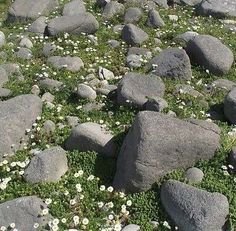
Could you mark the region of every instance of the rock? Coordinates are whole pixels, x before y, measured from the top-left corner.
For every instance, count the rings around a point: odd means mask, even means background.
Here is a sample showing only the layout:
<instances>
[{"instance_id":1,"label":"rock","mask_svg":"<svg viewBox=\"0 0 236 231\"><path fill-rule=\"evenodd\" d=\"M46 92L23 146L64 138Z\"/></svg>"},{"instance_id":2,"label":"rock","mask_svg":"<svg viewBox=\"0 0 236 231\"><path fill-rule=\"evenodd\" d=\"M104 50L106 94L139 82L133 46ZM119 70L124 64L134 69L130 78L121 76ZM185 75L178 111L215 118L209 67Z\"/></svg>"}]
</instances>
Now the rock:
<instances>
[{"instance_id":1,"label":"rock","mask_svg":"<svg viewBox=\"0 0 236 231\"><path fill-rule=\"evenodd\" d=\"M140 8L136 7L131 7L127 9L125 14L124 19L125 23L131 23L135 24L138 23L142 16L142 10Z\"/></svg>"},{"instance_id":2,"label":"rock","mask_svg":"<svg viewBox=\"0 0 236 231\"><path fill-rule=\"evenodd\" d=\"M229 204L227 198L223 195L219 193L211 193L177 181L173 180L169 180L165 182L161 188L161 201L165 209L169 215L175 223L179 230L187 231L194 230L219 231L222 230L227 218L229 211Z\"/></svg>"},{"instance_id":3,"label":"rock","mask_svg":"<svg viewBox=\"0 0 236 231\"><path fill-rule=\"evenodd\" d=\"M188 42L192 40L197 36L200 35L196 32L192 31L188 31L175 37L174 40L175 42L187 44Z\"/></svg>"},{"instance_id":4,"label":"rock","mask_svg":"<svg viewBox=\"0 0 236 231\"><path fill-rule=\"evenodd\" d=\"M45 29L47 25L46 23L47 19L45 16L42 16L37 19L29 26L28 31L34 33L36 33L40 35L43 35L45 31Z\"/></svg>"},{"instance_id":5,"label":"rock","mask_svg":"<svg viewBox=\"0 0 236 231\"><path fill-rule=\"evenodd\" d=\"M1 88L0 86L0 97L8 97L12 95L12 91L8 89L4 88Z\"/></svg>"},{"instance_id":6,"label":"rock","mask_svg":"<svg viewBox=\"0 0 236 231\"><path fill-rule=\"evenodd\" d=\"M169 48L160 52L160 54L151 59L146 67L150 70L152 70L152 73L161 77L163 77L184 80L190 80L192 76L192 73L190 61L188 56L184 50L183 49L175 48Z\"/></svg>"},{"instance_id":7,"label":"rock","mask_svg":"<svg viewBox=\"0 0 236 231\"><path fill-rule=\"evenodd\" d=\"M186 94L191 96L195 98L198 97L203 97L203 94L202 94L196 90L190 85L184 84L177 84L175 87L174 94Z\"/></svg>"},{"instance_id":8,"label":"rock","mask_svg":"<svg viewBox=\"0 0 236 231\"><path fill-rule=\"evenodd\" d=\"M83 1L81 0L72 0L74 1L68 2L68 3L64 5L63 14L65 16L70 16L82 14L86 12L86 8Z\"/></svg>"},{"instance_id":9,"label":"rock","mask_svg":"<svg viewBox=\"0 0 236 231\"><path fill-rule=\"evenodd\" d=\"M178 20L178 16L176 15L168 15L170 21L175 22L179 21Z\"/></svg>"},{"instance_id":10,"label":"rock","mask_svg":"<svg viewBox=\"0 0 236 231\"><path fill-rule=\"evenodd\" d=\"M49 135L55 131L56 127L55 123L53 121L49 120L48 120L46 121L45 121L43 125L43 129L47 135Z\"/></svg>"},{"instance_id":11,"label":"rock","mask_svg":"<svg viewBox=\"0 0 236 231\"><path fill-rule=\"evenodd\" d=\"M234 87L227 95L225 98L224 103L224 112L225 116L229 122L233 123L231 124L236 124L236 87Z\"/></svg>"},{"instance_id":12,"label":"rock","mask_svg":"<svg viewBox=\"0 0 236 231\"><path fill-rule=\"evenodd\" d=\"M34 95L21 95L6 101L0 102L0 160L4 154L13 154L13 147L16 151L16 149L20 148L20 142L22 138L25 138L25 130L31 127L37 117L41 115L42 109L42 103L40 98Z\"/></svg>"},{"instance_id":13,"label":"rock","mask_svg":"<svg viewBox=\"0 0 236 231\"><path fill-rule=\"evenodd\" d=\"M56 182L60 180L62 176L66 173L68 169L66 152L62 148L58 146L59 147L53 147L45 150L35 155L31 160L29 164L25 169L24 178L27 182L34 183Z\"/></svg>"},{"instance_id":14,"label":"rock","mask_svg":"<svg viewBox=\"0 0 236 231\"><path fill-rule=\"evenodd\" d=\"M130 55L135 55L142 56L149 59L150 58L152 57L152 54L150 50L145 48L133 47L132 47L128 49L128 55L127 53L128 57Z\"/></svg>"},{"instance_id":15,"label":"rock","mask_svg":"<svg viewBox=\"0 0 236 231\"><path fill-rule=\"evenodd\" d=\"M115 76L113 72L105 68L101 67L99 67L98 76L99 74L99 79L104 80L110 80L115 78Z\"/></svg>"},{"instance_id":16,"label":"rock","mask_svg":"<svg viewBox=\"0 0 236 231\"><path fill-rule=\"evenodd\" d=\"M22 197L5 202L0 204L0 222L1 226L3 226L7 227L11 224L14 223L18 230L31 231L35 229L34 227L35 223L39 223L39 229L44 227L49 221L52 217L49 215L41 216L42 212L43 209L47 209L47 207L43 200L35 196L29 196L25 197Z\"/></svg>"},{"instance_id":17,"label":"rock","mask_svg":"<svg viewBox=\"0 0 236 231\"><path fill-rule=\"evenodd\" d=\"M0 66L0 84L1 88L7 81L8 83L9 78L7 73L5 69L4 70L3 66Z\"/></svg>"},{"instance_id":18,"label":"rock","mask_svg":"<svg viewBox=\"0 0 236 231\"><path fill-rule=\"evenodd\" d=\"M133 224L130 224L126 226L120 231L140 231L141 229L141 227L137 225Z\"/></svg>"},{"instance_id":19,"label":"rock","mask_svg":"<svg viewBox=\"0 0 236 231\"><path fill-rule=\"evenodd\" d=\"M230 69L234 60L233 52L218 39L212 36L208 35L200 35L195 37L195 39L190 41L187 45L186 50L191 60L201 66L207 69L212 73L216 75L222 75L227 73Z\"/></svg>"},{"instance_id":20,"label":"rock","mask_svg":"<svg viewBox=\"0 0 236 231\"><path fill-rule=\"evenodd\" d=\"M48 78L46 78L39 81L39 83L40 88L41 88L52 91L55 90L60 90L58 89L62 88L63 83L59 81Z\"/></svg>"},{"instance_id":21,"label":"rock","mask_svg":"<svg viewBox=\"0 0 236 231\"><path fill-rule=\"evenodd\" d=\"M167 9L168 7L168 5L167 0L152 0L159 6Z\"/></svg>"},{"instance_id":22,"label":"rock","mask_svg":"<svg viewBox=\"0 0 236 231\"><path fill-rule=\"evenodd\" d=\"M68 56L64 57L58 56L53 56L48 58L48 63L52 65L54 67L58 69L60 69L64 68L72 72L76 72L80 70L80 69L84 67L84 64L82 60L78 57L74 57Z\"/></svg>"},{"instance_id":23,"label":"rock","mask_svg":"<svg viewBox=\"0 0 236 231\"><path fill-rule=\"evenodd\" d=\"M196 6L202 2L202 0L177 0L177 3L183 5Z\"/></svg>"},{"instance_id":24,"label":"rock","mask_svg":"<svg viewBox=\"0 0 236 231\"><path fill-rule=\"evenodd\" d=\"M95 123L89 122L81 124L80 124L72 130L72 131L69 137L66 141L65 144L66 150L78 150L82 152L93 151L98 152L96 153L102 154L109 157L114 157L116 154L116 144L115 144L113 135L108 131L104 130L101 125Z\"/></svg>"},{"instance_id":25,"label":"rock","mask_svg":"<svg viewBox=\"0 0 236 231\"><path fill-rule=\"evenodd\" d=\"M147 24L149 27L158 28L165 26L165 24L163 20L157 11L153 9L151 9L150 11L149 9L148 16Z\"/></svg>"},{"instance_id":26,"label":"rock","mask_svg":"<svg viewBox=\"0 0 236 231\"><path fill-rule=\"evenodd\" d=\"M197 9L198 14L206 16L213 15L211 16L222 18L230 16L236 17L236 1L234 0L203 0Z\"/></svg>"},{"instance_id":27,"label":"rock","mask_svg":"<svg viewBox=\"0 0 236 231\"><path fill-rule=\"evenodd\" d=\"M40 93L40 87L39 89L38 85L33 85L31 89L31 93L35 95L39 95Z\"/></svg>"},{"instance_id":28,"label":"rock","mask_svg":"<svg viewBox=\"0 0 236 231\"><path fill-rule=\"evenodd\" d=\"M128 55L126 59L127 66L131 68L137 68L142 66L141 57L139 55L131 54L132 55Z\"/></svg>"},{"instance_id":29,"label":"rock","mask_svg":"<svg viewBox=\"0 0 236 231\"><path fill-rule=\"evenodd\" d=\"M32 51L30 49L26 48L19 48L19 50L15 52L15 55L19 58L27 60L31 59L33 56Z\"/></svg>"},{"instance_id":30,"label":"rock","mask_svg":"<svg viewBox=\"0 0 236 231\"><path fill-rule=\"evenodd\" d=\"M108 43L112 48L115 48L120 46L120 42L116 40L109 40Z\"/></svg>"},{"instance_id":31,"label":"rock","mask_svg":"<svg viewBox=\"0 0 236 231\"><path fill-rule=\"evenodd\" d=\"M25 37L26 38L24 38L21 40L19 45L22 47L27 47L25 48L31 49L33 46L33 44L30 39Z\"/></svg>"},{"instance_id":32,"label":"rock","mask_svg":"<svg viewBox=\"0 0 236 231\"><path fill-rule=\"evenodd\" d=\"M51 43L45 43L43 47L43 51L42 52L45 57L48 57L53 54L56 50L56 45L55 45Z\"/></svg>"},{"instance_id":33,"label":"rock","mask_svg":"<svg viewBox=\"0 0 236 231\"><path fill-rule=\"evenodd\" d=\"M74 127L78 125L79 123L79 118L76 116L67 116L66 119L69 125L69 126Z\"/></svg>"},{"instance_id":34,"label":"rock","mask_svg":"<svg viewBox=\"0 0 236 231\"><path fill-rule=\"evenodd\" d=\"M110 19L116 15L121 14L123 13L125 9L124 5L116 1L111 1L109 2L105 5L105 6L102 14L104 18L109 19Z\"/></svg>"},{"instance_id":35,"label":"rock","mask_svg":"<svg viewBox=\"0 0 236 231\"><path fill-rule=\"evenodd\" d=\"M225 79L218 79L212 82L212 86L215 88L219 88L224 89L229 91L233 89L235 86L236 88L236 83L232 81Z\"/></svg>"},{"instance_id":36,"label":"rock","mask_svg":"<svg viewBox=\"0 0 236 231\"><path fill-rule=\"evenodd\" d=\"M96 4L100 7L105 7L106 5L110 0L96 0Z\"/></svg>"},{"instance_id":37,"label":"rock","mask_svg":"<svg viewBox=\"0 0 236 231\"><path fill-rule=\"evenodd\" d=\"M151 111L161 112L162 111L166 108L168 107L168 105L167 101L159 97L154 97L156 98L148 99L147 101L144 105L144 110Z\"/></svg>"},{"instance_id":38,"label":"rock","mask_svg":"<svg viewBox=\"0 0 236 231\"><path fill-rule=\"evenodd\" d=\"M40 1L34 0L15 0L9 9L7 21L11 22L18 21L24 21L33 19L37 19L40 15L44 15L46 16L58 6L58 1L56 0L44 0Z\"/></svg>"},{"instance_id":39,"label":"rock","mask_svg":"<svg viewBox=\"0 0 236 231\"><path fill-rule=\"evenodd\" d=\"M138 27L132 24L128 24L126 25L125 25L122 31L122 39L129 44L133 46L135 45L139 45L146 41L149 37L148 34Z\"/></svg>"},{"instance_id":40,"label":"rock","mask_svg":"<svg viewBox=\"0 0 236 231\"><path fill-rule=\"evenodd\" d=\"M191 168L190 168L186 171L185 176L185 178L189 181L194 183L198 183L201 182L204 176L204 173L199 168L193 167Z\"/></svg>"},{"instance_id":41,"label":"rock","mask_svg":"<svg viewBox=\"0 0 236 231\"><path fill-rule=\"evenodd\" d=\"M93 100L95 100L97 96L96 91L95 91L90 87L87 85L83 84L79 84L77 88L77 92L76 92L79 98Z\"/></svg>"},{"instance_id":42,"label":"rock","mask_svg":"<svg viewBox=\"0 0 236 231\"><path fill-rule=\"evenodd\" d=\"M115 25L113 28L113 32L116 33L121 33L122 29L123 31L124 25L118 24L119 25Z\"/></svg>"},{"instance_id":43,"label":"rock","mask_svg":"<svg viewBox=\"0 0 236 231\"><path fill-rule=\"evenodd\" d=\"M43 94L41 99L43 100L41 101L50 102L52 103L54 100L55 96L48 92L47 92Z\"/></svg>"},{"instance_id":44,"label":"rock","mask_svg":"<svg viewBox=\"0 0 236 231\"><path fill-rule=\"evenodd\" d=\"M82 109L84 110L82 111L88 112L93 110L97 110L98 111L102 109L103 105L103 104L96 102L91 102L93 103L88 103L84 105Z\"/></svg>"},{"instance_id":45,"label":"rock","mask_svg":"<svg viewBox=\"0 0 236 231\"><path fill-rule=\"evenodd\" d=\"M211 159L220 146L220 130L218 126L210 122L198 120L191 120L187 121L172 117L161 113L148 111L143 111L138 114L129 132L124 141L120 152L118 156L117 165L117 169L113 184L117 190L123 190L126 192L136 192L145 191L151 188L152 184L156 182L162 177L168 173L179 168L184 168L192 166L196 161Z\"/></svg>"},{"instance_id":46,"label":"rock","mask_svg":"<svg viewBox=\"0 0 236 231\"><path fill-rule=\"evenodd\" d=\"M70 16L64 16L55 18L49 21L47 29L47 33L52 36L56 36L59 34L67 32L67 33L72 34L79 35L82 33L90 34L94 34L99 28L99 24L95 17L90 13L86 12L86 13L78 15Z\"/></svg>"},{"instance_id":47,"label":"rock","mask_svg":"<svg viewBox=\"0 0 236 231\"><path fill-rule=\"evenodd\" d=\"M12 76L13 74L16 75L18 80L22 80L23 78L21 71L21 69L19 65L15 63L5 63L1 65L0 64L0 68L3 68L6 72L8 77ZM2 74L1 71L0 73Z\"/></svg>"},{"instance_id":48,"label":"rock","mask_svg":"<svg viewBox=\"0 0 236 231\"><path fill-rule=\"evenodd\" d=\"M0 47L4 46L6 42L5 35L1 30L0 32Z\"/></svg>"},{"instance_id":49,"label":"rock","mask_svg":"<svg viewBox=\"0 0 236 231\"><path fill-rule=\"evenodd\" d=\"M142 108L149 98L162 97L164 94L165 90L165 86L162 80L158 77L153 75L149 75L134 73L130 72L132 73L127 73L118 84L117 93L117 103L121 105L132 104L140 108Z\"/></svg>"},{"instance_id":50,"label":"rock","mask_svg":"<svg viewBox=\"0 0 236 231\"><path fill-rule=\"evenodd\" d=\"M232 165L234 169L233 169L235 173L236 169L236 146L233 146L231 151L229 155L228 161L230 165Z\"/></svg>"}]
</instances>

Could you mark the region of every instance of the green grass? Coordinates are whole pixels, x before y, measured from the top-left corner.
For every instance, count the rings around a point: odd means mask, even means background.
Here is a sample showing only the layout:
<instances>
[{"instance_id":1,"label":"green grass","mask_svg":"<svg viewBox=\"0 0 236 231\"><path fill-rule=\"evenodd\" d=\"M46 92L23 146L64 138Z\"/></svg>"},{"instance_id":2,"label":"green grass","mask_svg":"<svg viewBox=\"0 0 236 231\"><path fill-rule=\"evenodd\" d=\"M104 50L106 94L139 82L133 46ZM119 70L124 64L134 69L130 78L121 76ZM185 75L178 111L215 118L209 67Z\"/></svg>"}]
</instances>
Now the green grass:
<instances>
[{"instance_id":1,"label":"green grass","mask_svg":"<svg viewBox=\"0 0 236 231\"><path fill-rule=\"evenodd\" d=\"M100 201L113 201L115 205L114 213L119 215L119 209L125 200L115 193L103 193L98 189L103 183L107 186L111 185L116 166L115 160L105 158L93 153L68 152L69 170L60 182L51 184L33 185L25 182L19 173L22 169L18 167L10 167L9 173L7 167L11 162L24 161L31 158L30 150L34 148L43 149L56 145L62 145L69 135L71 129L64 118L69 115L78 116L81 123L88 121L98 122L102 120L117 138L117 143L120 147L127 131L138 111L134 108L118 106L106 98L99 97L98 101L105 104L102 110L87 112L76 108L88 102L74 98L72 93L78 83L84 82L82 76L89 74L91 68L97 70L100 65L109 69L117 75L122 75L129 70L125 65L125 59L128 46L124 44L119 49L112 49L106 44L109 39L121 40L120 36L106 26L122 23L122 17L116 17L104 26L102 17L97 14L102 11L93 4L87 2L87 9L91 10L100 22L100 28L97 34L99 46L94 45L84 36L70 36L60 42L55 38L48 38L47 42L51 40L65 49L61 51L57 50L56 55L65 55L63 51L73 52L75 45L66 43L68 39L78 43L77 55L85 62L85 68L76 74L64 70L58 71L50 67L43 67L47 60L40 54L44 43L33 34L29 34L24 31L24 24L3 25L1 29L6 35L8 43L1 49L7 53L7 59L1 62L15 62L20 63L25 80L19 81L12 77L5 87L13 90L13 96L30 93L32 86L37 84L37 74L48 73L51 78L62 81L66 87L60 92L52 92L55 96L55 108L51 109L44 106L42 117L37 126L41 128L44 122L49 119L56 123L62 123L65 128L56 130L52 135L48 136L42 131L33 130L34 138L30 139L26 150L18 151L1 170L1 178L11 177L12 179L5 190L1 191L0 203L20 196L37 195L43 199L52 198L54 202L49 206L51 215L59 219L66 218L70 221L66 224L60 223L60 231L72 226L72 217L77 214L81 217L87 217L90 221L88 226L79 225L80 229L98 231L98 224L102 224L102 217L109 215L109 212L102 213L97 209L95 204ZM158 31L162 32L161 40L162 42L161 49L178 45L171 42L176 35L190 30L194 30L201 34L209 34L222 39L223 43L228 44L236 56L236 45L235 34L228 30L223 28L218 20L205 17L197 17L192 9L185 7L178 7L167 9L159 9L160 13L166 23L165 27L159 30L153 30L145 26L146 14L138 25L149 34L150 38L144 45L152 51L155 47L153 39ZM203 170L205 175L203 181L195 186L213 192L223 193L228 198L230 205L230 211L228 229L232 231L236 229L236 197L235 178L234 174L224 175L221 165L227 165L226 158L235 142L227 133L234 127L228 125L223 116L223 121L216 121L222 130L221 148L212 160L199 162L195 165ZM204 99L209 106L203 105L200 98L195 98L185 95L178 95L178 100L172 93L174 86L181 81L165 80L167 90L164 98L169 102L169 110L175 111L179 118L188 118L193 115L200 119L207 119L206 113L216 104L218 109L222 113L222 105L226 92L217 89L210 92L205 91L205 85L212 83L217 77L207 73L202 69L193 65L193 77L191 84L204 95ZM174 227L161 205L160 200L160 186L163 181L170 178L185 182L183 168L166 176L148 192L128 195L126 199L132 200L132 205L129 209L130 214L121 218L127 223L133 223L141 225L143 231L154 230L149 221L158 221L161 225L155 230L169 230L162 224L167 221ZM34 44L33 53L35 58L29 61L24 61L16 58L12 51L18 47L19 40L18 36L25 35L26 33ZM75 197L75 185L79 182L84 188L84 201L79 205L71 206L68 201ZM10 1L0 1L0 21L4 21L8 6ZM235 81L235 63L231 70L224 78ZM176 26L167 18L171 13L180 16ZM80 180L75 179L74 174L81 169L85 172L85 176ZM92 174L100 179L89 182L85 179ZM145 67L140 67L137 72L145 72ZM91 48L96 50L87 53L86 48ZM69 191L69 196L65 197L65 191ZM202 79L203 85L197 84ZM118 83L117 79L111 83ZM40 96L46 91L42 90ZM57 75L52 74L57 71ZM120 121L120 125L115 124ZM62 108L59 112L58 107ZM184 103L184 107L180 107Z\"/></svg>"}]
</instances>

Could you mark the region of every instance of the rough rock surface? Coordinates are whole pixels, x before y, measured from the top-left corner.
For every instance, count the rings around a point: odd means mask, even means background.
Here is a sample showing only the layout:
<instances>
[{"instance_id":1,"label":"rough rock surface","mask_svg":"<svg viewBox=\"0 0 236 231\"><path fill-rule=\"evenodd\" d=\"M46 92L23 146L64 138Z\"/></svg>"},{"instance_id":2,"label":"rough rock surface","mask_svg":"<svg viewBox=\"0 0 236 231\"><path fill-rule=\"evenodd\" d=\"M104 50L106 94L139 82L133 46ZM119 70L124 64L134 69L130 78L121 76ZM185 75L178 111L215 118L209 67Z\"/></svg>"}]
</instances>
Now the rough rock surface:
<instances>
[{"instance_id":1,"label":"rough rock surface","mask_svg":"<svg viewBox=\"0 0 236 231\"><path fill-rule=\"evenodd\" d=\"M40 98L34 95L22 95L0 103L0 158L5 154L11 154L14 149L18 148L20 143L21 139L25 137L25 130L31 127L36 118L41 115L42 107L42 102Z\"/></svg>"},{"instance_id":2,"label":"rough rock surface","mask_svg":"<svg viewBox=\"0 0 236 231\"><path fill-rule=\"evenodd\" d=\"M157 181L164 175L172 171L181 167L190 167L197 161L201 159L208 159L214 156L220 145L220 129L213 123L197 120L186 121L156 112L145 111L138 114L129 132L124 141L120 152L118 156L117 166L117 170L113 184L116 189L128 192L135 192L144 191L150 189L153 183Z\"/></svg>"},{"instance_id":3,"label":"rough rock surface","mask_svg":"<svg viewBox=\"0 0 236 231\"><path fill-rule=\"evenodd\" d=\"M225 98L224 103L224 113L226 117L232 124L236 124L236 87L234 87L227 95Z\"/></svg>"},{"instance_id":4,"label":"rough rock surface","mask_svg":"<svg viewBox=\"0 0 236 231\"><path fill-rule=\"evenodd\" d=\"M66 4L65 5L63 11L63 15L65 16L69 16L82 14L86 12L86 8L84 2L81 0L74 0L72 1L71 1Z\"/></svg>"},{"instance_id":5,"label":"rough rock surface","mask_svg":"<svg viewBox=\"0 0 236 231\"><path fill-rule=\"evenodd\" d=\"M185 231L195 231L199 230L206 231L222 231L228 215L229 211L229 204L227 198L223 195L219 193L211 193L177 181L173 180L169 180L162 185L161 192L161 201L165 209L180 230Z\"/></svg>"}]
</instances>

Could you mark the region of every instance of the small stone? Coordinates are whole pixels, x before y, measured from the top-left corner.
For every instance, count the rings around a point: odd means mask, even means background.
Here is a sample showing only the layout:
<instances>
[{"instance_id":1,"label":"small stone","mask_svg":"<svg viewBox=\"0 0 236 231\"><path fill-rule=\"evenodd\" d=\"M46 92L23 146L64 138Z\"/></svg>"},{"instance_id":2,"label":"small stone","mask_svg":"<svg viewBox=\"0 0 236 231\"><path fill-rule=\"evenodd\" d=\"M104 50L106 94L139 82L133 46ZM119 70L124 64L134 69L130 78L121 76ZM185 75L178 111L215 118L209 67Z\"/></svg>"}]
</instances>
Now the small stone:
<instances>
[{"instance_id":1,"label":"small stone","mask_svg":"<svg viewBox=\"0 0 236 231\"><path fill-rule=\"evenodd\" d=\"M123 13L125 9L124 5L120 3L117 1L112 1L108 2L105 6L102 14L104 18L109 19L110 19L116 15L121 14Z\"/></svg>"},{"instance_id":2,"label":"small stone","mask_svg":"<svg viewBox=\"0 0 236 231\"><path fill-rule=\"evenodd\" d=\"M66 120L69 125L69 126L74 127L76 127L79 123L79 118L76 116L68 116L67 115Z\"/></svg>"},{"instance_id":3,"label":"small stone","mask_svg":"<svg viewBox=\"0 0 236 231\"><path fill-rule=\"evenodd\" d=\"M78 97L84 99L95 100L97 96L96 91L95 91L90 87L87 85L83 84L79 84L77 88L77 93Z\"/></svg>"},{"instance_id":4,"label":"small stone","mask_svg":"<svg viewBox=\"0 0 236 231\"><path fill-rule=\"evenodd\" d=\"M120 42L116 40L109 40L108 43L112 48L115 48L120 46Z\"/></svg>"},{"instance_id":5,"label":"small stone","mask_svg":"<svg viewBox=\"0 0 236 231\"><path fill-rule=\"evenodd\" d=\"M128 55L126 59L127 66L131 68L137 68L142 66L141 57L139 55L131 54L132 55Z\"/></svg>"},{"instance_id":6,"label":"small stone","mask_svg":"<svg viewBox=\"0 0 236 231\"><path fill-rule=\"evenodd\" d=\"M233 171L236 172L236 146L233 146L231 151L229 155L228 162L229 164L233 166Z\"/></svg>"},{"instance_id":7,"label":"small stone","mask_svg":"<svg viewBox=\"0 0 236 231\"><path fill-rule=\"evenodd\" d=\"M20 48L16 53L15 51L15 55L19 58L27 60L31 59L33 56L32 51L30 49L26 48Z\"/></svg>"},{"instance_id":8,"label":"small stone","mask_svg":"<svg viewBox=\"0 0 236 231\"><path fill-rule=\"evenodd\" d=\"M35 95L39 95L40 93L40 89L38 85L33 85L31 89L31 93Z\"/></svg>"},{"instance_id":9,"label":"small stone","mask_svg":"<svg viewBox=\"0 0 236 231\"><path fill-rule=\"evenodd\" d=\"M50 93L51 92L47 92L43 94L42 97L42 101L49 102L51 102L51 104L54 100L55 96Z\"/></svg>"},{"instance_id":10,"label":"small stone","mask_svg":"<svg viewBox=\"0 0 236 231\"><path fill-rule=\"evenodd\" d=\"M101 67L99 67L99 69L98 74L100 79L102 80L106 79L104 80L110 80L115 78L115 76L113 72L105 68Z\"/></svg>"},{"instance_id":11,"label":"small stone","mask_svg":"<svg viewBox=\"0 0 236 231\"><path fill-rule=\"evenodd\" d=\"M48 78L46 78L39 81L39 83L40 88L41 88L49 90L58 90L62 87L63 83L59 81Z\"/></svg>"},{"instance_id":12,"label":"small stone","mask_svg":"<svg viewBox=\"0 0 236 231\"><path fill-rule=\"evenodd\" d=\"M140 231L141 229L141 227L137 225L133 224L130 224L126 226L121 230L124 231Z\"/></svg>"},{"instance_id":13,"label":"small stone","mask_svg":"<svg viewBox=\"0 0 236 231\"><path fill-rule=\"evenodd\" d=\"M25 48L31 49L33 46L33 44L30 39L25 37L26 38L24 38L21 40L19 45L22 47L27 47Z\"/></svg>"},{"instance_id":14,"label":"small stone","mask_svg":"<svg viewBox=\"0 0 236 231\"><path fill-rule=\"evenodd\" d=\"M29 26L28 31L34 33L41 35L44 35L46 26L47 26L46 22L47 18L44 16L42 16L37 19Z\"/></svg>"},{"instance_id":15,"label":"small stone","mask_svg":"<svg viewBox=\"0 0 236 231\"><path fill-rule=\"evenodd\" d=\"M156 97L152 99L148 99L148 100L144 105L144 110L150 111L154 111L161 112L166 108L168 107L168 105L167 101L162 98L158 97Z\"/></svg>"},{"instance_id":16,"label":"small stone","mask_svg":"<svg viewBox=\"0 0 236 231\"><path fill-rule=\"evenodd\" d=\"M168 15L168 16L170 20L170 21L177 22L178 20L178 16L176 15Z\"/></svg>"},{"instance_id":17,"label":"small stone","mask_svg":"<svg viewBox=\"0 0 236 231\"><path fill-rule=\"evenodd\" d=\"M159 13L156 10L152 9L148 12L148 17L147 24L149 27L158 28L165 26L165 24Z\"/></svg>"},{"instance_id":18,"label":"small stone","mask_svg":"<svg viewBox=\"0 0 236 231\"><path fill-rule=\"evenodd\" d=\"M49 120L48 120L46 121L45 121L43 125L43 129L47 135L49 135L55 131L56 127L55 123L53 121Z\"/></svg>"},{"instance_id":19,"label":"small stone","mask_svg":"<svg viewBox=\"0 0 236 231\"><path fill-rule=\"evenodd\" d=\"M124 17L124 20L127 25L127 23L131 23L135 24L138 23L138 22L141 18L142 14L142 10L139 8L135 7L131 7L127 9Z\"/></svg>"},{"instance_id":20,"label":"small stone","mask_svg":"<svg viewBox=\"0 0 236 231\"><path fill-rule=\"evenodd\" d=\"M227 95L225 98L224 103L224 112L225 116L232 124L236 124L236 87L234 87Z\"/></svg>"},{"instance_id":21,"label":"small stone","mask_svg":"<svg viewBox=\"0 0 236 231\"><path fill-rule=\"evenodd\" d=\"M190 168L186 171L185 176L185 178L191 182L198 183L199 183L203 180L204 174L199 168L193 167L191 168Z\"/></svg>"},{"instance_id":22,"label":"small stone","mask_svg":"<svg viewBox=\"0 0 236 231\"><path fill-rule=\"evenodd\" d=\"M53 54L56 50L56 45L55 45L51 43L46 43L45 45L44 43L43 50L42 52L45 57L48 57Z\"/></svg>"},{"instance_id":23,"label":"small stone","mask_svg":"<svg viewBox=\"0 0 236 231\"><path fill-rule=\"evenodd\" d=\"M0 47L4 46L6 42L5 35L1 30L0 32Z\"/></svg>"}]
</instances>

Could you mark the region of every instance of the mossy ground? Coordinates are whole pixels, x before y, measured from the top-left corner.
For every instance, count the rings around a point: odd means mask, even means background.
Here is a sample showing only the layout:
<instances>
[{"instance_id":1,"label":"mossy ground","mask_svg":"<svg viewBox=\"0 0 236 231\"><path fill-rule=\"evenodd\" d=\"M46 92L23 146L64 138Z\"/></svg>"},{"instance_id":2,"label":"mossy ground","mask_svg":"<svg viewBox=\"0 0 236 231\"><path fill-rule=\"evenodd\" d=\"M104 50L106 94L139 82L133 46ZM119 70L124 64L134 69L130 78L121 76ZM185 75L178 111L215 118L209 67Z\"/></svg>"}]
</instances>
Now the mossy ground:
<instances>
[{"instance_id":1,"label":"mossy ground","mask_svg":"<svg viewBox=\"0 0 236 231\"><path fill-rule=\"evenodd\" d=\"M58 50L55 54L62 55L68 54L80 56L86 67L78 73L72 73L63 70L59 71L45 65L46 60L41 53L44 40L33 34L28 34L34 45L33 51L34 59L25 61L16 58L13 52L18 46L20 37L27 34L25 30L26 24L6 25L4 21L10 1L1 1L0 3L0 16L2 23L1 29L6 35L8 43L1 49L7 53L7 59L0 60L2 62L15 62L20 63L25 80L20 82L13 77L5 87L13 91L13 96L30 93L32 86L37 84L37 74L48 73L50 78L62 81L65 85L64 90L52 92L55 96L55 109L43 108L42 118L38 123L38 127L42 126L43 122L49 119L56 123L62 123L66 125L62 130L58 128L51 136L47 136L41 131L36 132L31 140L27 150L17 152L15 156L11 158L10 162L21 161L32 157L29 150L33 148L44 149L49 146L62 145L69 135L70 129L65 120L65 116L78 116L81 122L91 121L101 123L101 119L117 137L117 143L121 146L124 136L138 111L134 108L117 106L106 98L100 96L99 101L105 104L102 110L87 112L76 108L84 104L88 101L78 100L72 94L77 84L84 81L83 76L88 75L91 68L97 70L100 65L109 69L119 76L128 71L125 65L125 59L128 46L123 43L121 48L111 49L107 44L108 39L116 39L121 41L120 35L113 32L112 26L122 22L122 17L118 17L109 22L104 22L100 14L101 10L87 0L87 9L92 12L100 22L100 28L96 35L98 39L98 47L89 41L85 36L70 36L66 39L60 35L62 41L52 38L46 39L64 48L62 51ZM56 218L70 217L73 213L68 201L63 192L67 190L73 195L75 181L73 174L82 168L88 176L92 174L100 178L100 183L95 182L90 191L89 186L83 186L88 188L85 195L87 208L82 209L92 224L83 229L95 231L98 214L89 207L92 199L98 200L103 198L99 191L99 184L111 185L115 170L115 160L102 157L94 153L82 153L75 151L68 152L68 156L70 169L60 182L52 184L31 185L23 180L21 176L5 171L0 172L1 178L7 175L13 177L6 189L0 193L0 202L27 195L37 195L42 198L52 198L54 202L50 208L50 213ZM235 34L227 29L223 28L219 20L207 17L196 16L192 8L178 6L178 7L158 10L167 25L159 30L154 30L145 26L146 14L139 24L149 35L151 39L142 46L148 48L152 51L156 46L153 40L157 31L161 32L161 48L179 46L171 40L177 35L187 31L193 30L201 34L209 34L221 39L223 43L230 46L236 57L236 43ZM227 134L233 127L228 124L223 116L221 121L216 121L222 130L221 148L212 160L199 162L195 166L201 168L205 174L204 179L200 184L196 184L196 187L205 189L212 192L219 192L227 196L230 204L230 210L228 230L236 230L236 186L235 177L232 173L225 175L221 167L227 164L227 157L236 140ZM165 80L167 90L164 98L169 102L169 110L176 112L178 117L185 118L195 115L195 118L207 119L207 113L212 106L222 113L222 105L226 92L219 90L206 91L206 86L218 78L193 64L193 78L190 84L204 94L204 98L210 106L201 105L201 98L193 98L186 95L180 95L176 96L172 94L174 87L180 81ZM141 225L143 231L154 230L149 221L159 221L160 225L156 230L168 230L163 224L164 220L172 223L160 204L160 184L167 179L176 179L184 182L184 169L171 173L149 191L127 196L133 201L127 222ZM236 81L235 63L230 72L222 78ZM178 22L174 23L167 18L171 13L179 16ZM67 41L70 40L78 43L77 49ZM145 72L143 66L137 72ZM59 14L59 10L49 17ZM67 1L61 1L61 5ZM94 194L97 198L91 198ZM41 91L40 96L45 92ZM73 53L74 49L78 53ZM202 80L202 84L197 83ZM65 229L61 225L61 230Z\"/></svg>"}]
</instances>

